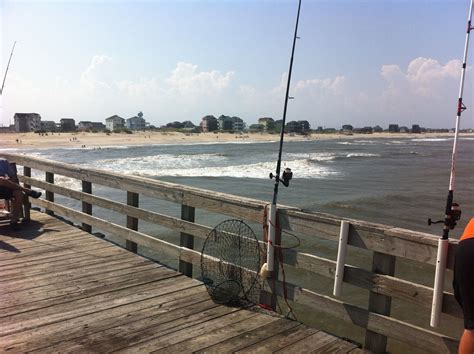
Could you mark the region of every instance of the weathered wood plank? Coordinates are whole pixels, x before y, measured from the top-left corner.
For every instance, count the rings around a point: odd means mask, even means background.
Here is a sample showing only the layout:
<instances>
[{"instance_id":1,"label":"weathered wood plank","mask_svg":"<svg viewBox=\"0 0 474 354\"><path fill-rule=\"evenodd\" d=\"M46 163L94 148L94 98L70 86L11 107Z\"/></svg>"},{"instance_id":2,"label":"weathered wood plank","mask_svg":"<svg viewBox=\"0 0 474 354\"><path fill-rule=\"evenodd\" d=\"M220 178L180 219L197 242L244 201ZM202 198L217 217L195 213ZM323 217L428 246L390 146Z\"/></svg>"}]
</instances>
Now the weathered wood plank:
<instances>
[{"instance_id":1,"label":"weathered wood plank","mask_svg":"<svg viewBox=\"0 0 474 354\"><path fill-rule=\"evenodd\" d=\"M0 327L0 336L10 334L31 328L69 319L76 317L111 308L132 302L172 292L195 285L190 279L184 279L184 276L174 276L176 277L150 283L118 290L88 298L83 299L57 306L52 306L47 308L35 310L7 317L2 320L2 327Z\"/></svg>"},{"instance_id":2,"label":"weathered wood plank","mask_svg":"<svg viewBox=\"0 0 474 354\"><path fill-rule=\"evenodd\" d=\"M138 338L139 342L134 345L128 345L122 349L122 351L129 352L145 351L150 352L173 345L187 339L193 338L219 329L230 325L233 323L256 316L257 314L249 311L245 311L238 309L220 306L220 307L215 308L213 312L221 311L218 315L213 315L211 318L204 321L200 320L199 323L190 325L186 322L184 326L178 327L174 326L171 333L166 333L166 335L161 335L160 325L156 327L157 332L154 333L152 338Z\"/></svg>"},{"instance_id":3,"label":"weathered wood plank","mask_svg":"<svg viewBox=\"0 0 474 354\"><path fill-rule=\"evenodd\" d=\"M58 297L80 291L87 288L100 285L100 281L105 278L111 278L148 270L158 268L161 266L152 263L146 264L140 265L132 265L127 268L108 271L110 272L96 274L75 280L62 282L34 288L22 294L25 296L20 296L16 293L1 294L0 299L0 309L2 309L13 306L25 305L34 302L36 306L39 301Z\"/></svg>"},{"instance_id":4,"label":"weathered wood plank","mask_svg":"<svg viewBox=\"0 0 474 354\"><path fill-rule=\"evenodd\" d=\"M1 337L0 343L3 345L0 349L4 348L17 352L24 352L49 347L57 343L68 341L86 336L122 325L165 313L173 309L180 308L187 304L191 306L197 303L208 300L208 296L203 286L196 286L191 288L181 289L180 291L133 302L112 308L97 311L90 314L51 324L33 328L16 333L7 336Z\"/></svg>"},{"instance_id":5,"label":"weathered wood plank","mask_svg":"<svg viewBox=\"0 0 474 354\"><path fill-rule=\"evenodd\" d=\"M220 342L197 351L199 353L217 353L234 352L252 345L277 334L285 332L293 327L300 326L300 323L281 318L273 322L264 325L249 332L243 333L237 336Z\"/></svg>"},{"instance_id":6,"label":"weathered wood plank","mask_svg":"<svg viewBox=\"0 0 474 354\"><path fill-rule=\"evenodd\" d=\"M61 304L92 297L98 295L105 294L110 292L153 282L170 278L177 276L167 269L161 269L142 270L140 273L123 275L119 277L101 279L100 283L95 286L90 286L86 288L63 294L59 297L50 298L27 304L23 304L19 306L11 306L2 310L1 313L0 318L11 316L30 311L43 309L52 306L57 306Z\"/></svg>"},{"instance_id":7,"label":"weathered wood plank","mask_svg":"<svg viewBox=\"0 0 474 354\"><path fill-rule=\"evenodd\" d=\"M264 353L269 353L277 351L284 348L309 336L319 331L313 328L309 328L303 325L301 325L292 328L284 332L277 334L273 336L241 350L237 351L237 353L253 353L257 352Z\"/></svg>"},{"instance_id":8,"label":"weathered wood plank","mask_svg":"<svg viewBox=\"0 0 474 354\"><path fill-rule=\"evenodd\" d=\"M196 303L192 306L185 306L184 304L165 313L162 311L155 315L146 317L140 321L136 321L125 323L121 325L77 339L72 342L62 342L52 347L47 347L47 351L57 351L61 352L82 351L108 352L115 351L122 347L127 347L138 342L154 338L157 336L164 336L175 331L177 327L188 326L192 324L201 323L210 319L222 316L238 310L217 305L209 300Z\"/></svg>"},{"instance_id":9,"label":"weathered wood plank","mask_svg":"<svg viewBox=\"0 0 474 354\"><path fill-rule=\"evenodd\" d=\"M181 219L194 223L195 219L195 208L185 205L181 205ZM185 247L189 249L194 249L194 239L193 235L187 233L181 232L180 235L180 246ZM187 276L192 277L193 273L193 266L191 262L187 262L180 259L179 264L179 271Z\"/></svg>"},{"instance_id":10,"label":"weathered wood plank","mask_svg":"<svg viewBox=\"0 0 474 354\"><path fill-rule=\"evenodd\" d=\"M250 318L238 322L234 322L227 326L216 329L204 335L198 336L155 351L152 353L165 353L194 352L205 347L242 334L250 332L268 323L274 322L279 318L275 317L271 317L267 315L257 315Z\"/></svg>"},{"instance_id":11,"label":"weathered wood plank","mask_svg":"<svg viewBox=\"0 0 474 354\"><path fill-rule=\"evenodd\" d=\"M306 337L283 348L275 352L278 353L311 353L315 352L320 353L324 353L326 348L330 345L342 343L346 343L349 344L349 349L354 349L355 345L341 340L334 336L328 334L322 331L319 331L315 333Z\"/></svg>"},{"instance_id":12,"label":"weathered wood plank","mask_svg":"<svg viewBox=\"0 0 474 354\"><path fill-rule=\"evenodd\" d=\"M19 279L6 282L6 281L2 283L2 293L6 294L11 292L22 291L43 286L62 282L66 280L79 279L90 275L102 273L112 269L121 269L130 267L132 265L146 264L148 261L142 259L138 259L134 261L124 261L122 257L119 255L108 261L105 265L101 259L90 262L88 266L83 267L80 271L72 269L63 271L59 270L53 271L52 269L48 274L40 275L36 275L33 282L29 279Z\"/></svg>"}]
</instances>

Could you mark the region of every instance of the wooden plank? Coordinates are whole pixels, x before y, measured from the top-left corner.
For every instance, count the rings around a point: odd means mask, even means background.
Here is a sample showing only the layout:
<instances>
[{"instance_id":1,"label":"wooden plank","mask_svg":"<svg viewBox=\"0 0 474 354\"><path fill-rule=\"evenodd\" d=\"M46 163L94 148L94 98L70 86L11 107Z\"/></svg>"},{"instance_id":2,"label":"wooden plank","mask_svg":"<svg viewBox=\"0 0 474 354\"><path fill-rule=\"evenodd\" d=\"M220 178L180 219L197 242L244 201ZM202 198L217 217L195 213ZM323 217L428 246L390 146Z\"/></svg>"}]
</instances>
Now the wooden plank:
<instances>
[{"instance_id":1,"label":"wooden plank","mask_svg":"<svg viewBox=\"0 0 474 354\"><path fill-rule=\"evenodd\" d=\"M60 258L62 259L54 258L49 260L49 262L36 265L35 266L25 267L21 263L21 266L10 269L0 269L0 275L3 283L19 278L21 279L34 277L36 275L40 275L46 272L50 273L51 270L59 269L62 271L70 269L81 269L82 266L91 264L95 262L98 263L106 262L109 260L115 260L109 257L117 256L116 250L112 246L103 250L100 259L86 254L81 257L75 258ZM127 260L123 261L127 263Z\"/></svg>"},{"instance_id":2,"label":"wooden plank","mask_svg":"<svg viewBox=\"0 0 474 354\"><path fill-rule=\"evenodd\" d=\"M234 352L252 345L277 334L285 332L293 327L300 326L300 323L294 321L290 321L284 318L280 318L275 321L255 329L250 332L246 332L215 344L201 349L196 352L201 353L217 353Z\"/></svg>"},{"instance_id":3,"label":"wooden plank","mask_svg":"<svg viewBox=\"0 0 474 354\"><path fill-rule=\"evenodd\" d=\"M129 205L138 208L139 206L139 196L137 193L129 192L127 190L127 205ZM138 231L138 219L134 217L127 215L127 219L126 223L128 228L132 230ZM138 248L136 243L132 241L126 240L126 249L131 252L133 253L137 253Z\"/></svg>"},{"instance_id":4,"label":"wooden plank","mask_svg":"<svg viewBox=\"0 0 474 354\"><path fill-rule=\"evenodd\" d=\"M305 327L304 325L300 325L292 328L284 332L275 335L271 337L250 346L244 348L236 352L238 353L274 352L286 347L317 332L317 329Z\"/></svg>"},{"instance_id":5,"label":"wooden plank","mask_svg":"<svg viewBox=\"0 0 474 354\"><path fill-rule=\"evenodd\" d=\"M50 352L92 351L97 352L109 352L117 350L121 347L126 347L138 341L157 336L164 336L173 331L179 326L187 326L205 321L211 318L222 316L237 310L217 305L208 299L189 306L184 306L173 308L166 312L160 311L139 321L128 322L103 331L93 333L89 335L66 342L58 342L56 345L41 349Z\"/></svg>"},{"instance_id":6,"label":"wooden plank","mask_svg":"<svg viewBox=\"0 0 474 354\"><path fill-rule=\"evenodd\" d=\"M76 290L75 292L63 293L59 296L37 301L32 303L13 306L3 309L0 315L1 318L44 308L83 299L92 297L98 295L109 293L109 292L158 281L161 280L170 278L176 276L167 269L162 268L160 269L155 269L143 270L139 273L122 275L118 277L100 279L102 280L95 286L90 286L86 288Z\"/></svg>"},{"instance_id":7,"label":"wooden plank","mask_svg":"<svg viewBox=\"0 0 474 354\"><path fill-rule=\"evenodd\" d=\"M395 271L395 266L396 258L393 256L383 254L378 252L373 253L372 271L373 273L393 276ZM391 306L391 297L379 294L371 291L369 297L369 304L368 311L383 315L390 316ZM375 353L384 353L386 350L387 340L387 336L385 336L367 329L366 334L364 348Z\"/></svg>"},{"instance_id":8,"label":"wooden plank","mask_svg":"<svg viewBox=\"0 0 474 354\"><path fill-rule=\"evenodd\" d=\"M181 205L181 219L191 222L195 222L195 208L185 205ZM180 246L185 247L189 249L194 249L194 239L193 235L187 233L181 232L180 235ZM179 271L185 275L191 277L193 276L193 266L191 262L187 262L179 259Z\"/></svg>"},{"instance_id":9,"label":"wooden plank","mask_svg":"<svg viewBox=\"0 0 474 354\"><path fill-rule=\"evenodd\" d=\"M211 318L203 321L201 313L199 323L189 323L183 322L181 326L171 326L172 332L166 332L159 326L155 327L154 333L146 333L149 335L144 338L143 332L139 333L132 341L128 341L122 345L122 349L128 352L152 352L173 345L182 341L202 335L219 329L240 321L246 319L256 316L257 314L249 311L245 311L238 309L220 306L209 312Z\"/></svg>"},{"instance_id":10,"label":"wooden plank","mask_svg":"<svg viewBox=\"0 0 474 354\"><path fill-rule=\"evenodd\" d=\"M135 261L124 261L122 256L118 255L111 259L104 265L102 260L90 262L89 266L85 266L79 271L76 269L61 271L63 270L52 271L48 274L34 276L32 279L19 279L2 283L2 293L6 294L12 292L22 291L62 282L66 280L79 279L91 275L102 273L111 269L121 269L130 267L131 265L146 264L150 262L139 258ZM100 267L96 266L100 263Z\"/></svg>"},{"instance_id":11,"label":"wooden plank","mask_svg":"<svg viewBox=\"0 0 474 354\"><path fill-rule=\"evenodd\" d=\"M0 336L22 331L31 328L69 319L76 317L111 308L132 302L172 292L192 286L192 281L188 279L183 279L183 276L174 276L176 277L150 283L118 290L88 298L83 299L42 309L35 310L7 317L2 320L2 327L0 327Z\"/></svg>"},{"instance_id":12,"label":"wooden plank","mask_svg":"<svg viewBox=\"0 0 474 354\"><path fill-rule=\"evenodd\" d=\"M111 278L139 272L157 268L161 266L151 263L150 264L136 265L131 265L130 267L116 270L108 271L110 272L96 274L75 280L67 282L56 283L41 287L32 289L26 293L28 296L21 296L17 293L4 294L0 296L0 309L2 309L13 306L25 305L33 302L38 306L37 302L44 300L58 297L80 291L82 291L87 288L100 285L100 281L104 278Z\"/></svg>"},{"instance_id":13,"label":"wooden plank","mask_svg":"<svg viewBox=\"0 0 474 354\"><path fill-rule=\"evenodd\" d=\"M9 264L21 262L26 260L35 259L39 257L47 257L52 255L56 255L68 253L82 252L86 252L89 250L93 251L94 249L101 248L106 249L104 248L115 247L111 244L107 245L88 244L78 245L72 245L69 243L63 247L60 245L55 246L43 245L36 247L27 249L20 253L12 252L1 252L0 264Z\"/></svg>"},{"instance_id":14,"label":"wooden plank","mask_svg":"<svg viewBox=\"0 0 474 354\"><path fill-rule=\"evenodd\" d=\"M83 193L92 194L92 183L87 181L82 180L82 189ZM82 212L89 215L92 215L92 204L86 202L82 202ZM83 223L82 228L85 232L92 233L92 228L90 225Z\"/></svg>"},{"instance_id":15,"label":"wooden plank","mask_svg":"<svg viewBox=\"0 0 474 354\"><path fill-rule=\"evenodd\" d=\"M352 349L357 346L353 344L344 341L334 336L322 331L317 331L319 332L314 333L281 349L274 353L308 353L313 352L321 353L325 352L325 348L329 345L336 343L345 343L349 344L349 348Z\"/></svg>"},{"instance_id":16,"label":"wooden plank","mask_svg":"<svg viewBox=\"0 0 474 354\"><path fill-rule=\"evenodd\" d=\"M191 338L152 352L155 353L166 353L195 352L210 345L215 344L227 339L236 337L245 333L248 333L262 326L276 321L279 318L261 314L256 315L238 322L234 322L227 326L216 329L206 334Z\"/></svg>"},{"instance_id":17,"label":"wooden plank","mask_svg":"<svg viewBox=\"0 0 474 354\"><path fill-rule=\"evenodd\" d=\"M82 316L33 328L2 337L0 340L0 349L4 348L17 352L25 352L48 347L57 343L71 340L89 335L132 322L138 321L152 316L156 316L176 308L180 308L187 305L192 306L196 303L208 300L208 296L203 286L196 286L183 289L179 291L153 297L144 300L140 300L112 308L101 310Z\"/></svg>"}]
</instances>

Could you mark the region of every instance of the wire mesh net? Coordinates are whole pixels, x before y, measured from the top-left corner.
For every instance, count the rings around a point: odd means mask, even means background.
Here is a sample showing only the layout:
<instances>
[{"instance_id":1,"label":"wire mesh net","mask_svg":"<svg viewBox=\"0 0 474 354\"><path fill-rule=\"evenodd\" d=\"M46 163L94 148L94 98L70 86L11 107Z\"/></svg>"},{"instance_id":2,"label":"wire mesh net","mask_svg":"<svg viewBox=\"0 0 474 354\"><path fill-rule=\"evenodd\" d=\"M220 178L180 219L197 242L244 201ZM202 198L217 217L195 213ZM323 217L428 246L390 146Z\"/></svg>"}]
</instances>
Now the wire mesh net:
<instances>
[{"instance_id":1,"label":"wire mesh net","mask_svg":"<svg viewBox=\"0 0 474 354\"><path fill-rule=\"evenodd\" d=\"M249 305L258 303L261 287L257 277L260 269L261 251L257 238L251 228L241 220L227 220L217 225L209 234L203 245L201 261L202 278L211 297L216 303L239 305Z\"/></svg>"}]
</instances>

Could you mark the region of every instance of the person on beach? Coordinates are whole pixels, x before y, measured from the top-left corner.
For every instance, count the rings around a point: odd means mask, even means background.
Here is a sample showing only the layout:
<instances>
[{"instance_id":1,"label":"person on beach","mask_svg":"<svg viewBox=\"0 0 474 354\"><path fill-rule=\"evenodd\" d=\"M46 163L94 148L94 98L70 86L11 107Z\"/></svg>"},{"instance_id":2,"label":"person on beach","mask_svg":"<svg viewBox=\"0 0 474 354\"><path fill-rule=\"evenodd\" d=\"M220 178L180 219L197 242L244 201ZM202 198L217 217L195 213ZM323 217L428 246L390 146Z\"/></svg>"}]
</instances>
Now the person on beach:
<instances>
[{"instance_id":1,"label":"person on beach","mask_svg":"<svg viewBox=\"0 0 474 354\"><path fill-rule=\"evenodd\" d=\"M30 196L34 198L39 198L42 193L20 186L17 175L7 159L0 158L0 199L11 199L12 203L10 224L13 229L18 229L19 225L18 224L22 206L25 200L24 196Z\"/></svg>"},{"instance_id":2,"label":"person on beach","mask_svg":"<svg viewBox=\"0 0 474 354\"><path fill-rule=\"evenodd\" d=\"M461 354L470 354L474 353L474 217L469 222L464 231L457 248L455 256L454 275L453 282L454 294L456 299L462 308L464 317L464 331L461 338L458 353Z\"/></svg>"}]
</instances>

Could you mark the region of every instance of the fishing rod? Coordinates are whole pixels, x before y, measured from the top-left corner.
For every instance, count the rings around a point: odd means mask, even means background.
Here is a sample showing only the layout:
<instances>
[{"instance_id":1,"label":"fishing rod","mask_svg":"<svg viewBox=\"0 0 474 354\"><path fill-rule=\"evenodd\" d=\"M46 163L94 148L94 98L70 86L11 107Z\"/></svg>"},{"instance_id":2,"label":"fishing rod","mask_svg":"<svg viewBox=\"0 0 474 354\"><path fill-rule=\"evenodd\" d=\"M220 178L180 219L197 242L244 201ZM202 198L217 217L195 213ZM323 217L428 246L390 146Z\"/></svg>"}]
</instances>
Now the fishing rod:
<instances>
[{"instance_id":1,"label":"fishing rod","mask_svg":"<svg viewBox=\"0 0 474 354\"><path fill-rule=\"evenodd\" d=\"M285 99L279 146L279 151L276 169L276 174L270 173L270 179L275 179L273 198L269 213L269 231L267 253L267 262L262 267L261 274L268 276L274 271L274 246L276 235L276 213L277 209L276 205L277 203L279 183L282 182L285 187L288 187L293 175L290 168L286 168L283 172L282 176L280 178L284 134L287 110L288 102L290 98L289 94L293 63L296 41L299 37L297 36L301 4L301 0L299 0L297 15L292 48L287 82Z\"/></svg>"},{"instance_id":2,"label":"fishing rod","mask_svg":"<svg viewBox=\"0 0 474 354\"><path fill-rule=\"evenodd\" d=\"M12 57L13 53L16 43L16 41L15 41L12 48L9 59L7 65L5 73L3 80L2 87L0 89L0 95L2 95L4 88L8 71Z\"/></svg>"},{"instance_id":3,"label":"fishing rod","mask_svg":"<svg viewBox=\"0 0 474 354\"><path fill-rule=\"evenodd\" d=\"M467 66L467 60L470 30L474 29L472 25L472 15L474 0L471 0L469 12L468 16L467 31L465 39L464 53L462 66L458 100L457 105L456 122L451 164L451 168L448 194L445 211L445 216L444 220L434 221L428 218L428 225L444 222L443 234L438 241L438 247L434 286L430 326L434 327L438 327L442 306L443 298L444 278L448 254L449 238L449 232L454 229L461 216L461 210L458 204L454 202L455 179L456 165L457 149L461 115L466 108L463 102L463 95L465 75Z\"/></svg>"}]
</instances>

